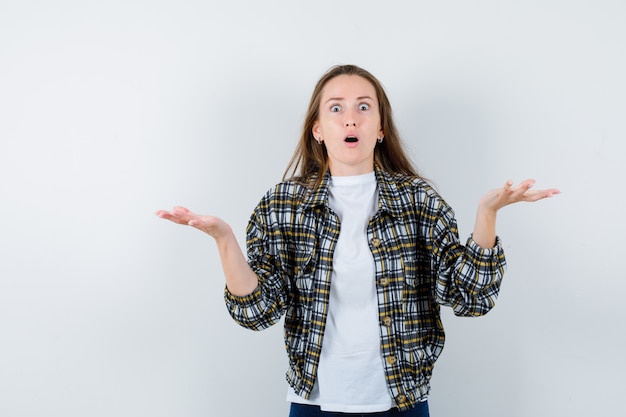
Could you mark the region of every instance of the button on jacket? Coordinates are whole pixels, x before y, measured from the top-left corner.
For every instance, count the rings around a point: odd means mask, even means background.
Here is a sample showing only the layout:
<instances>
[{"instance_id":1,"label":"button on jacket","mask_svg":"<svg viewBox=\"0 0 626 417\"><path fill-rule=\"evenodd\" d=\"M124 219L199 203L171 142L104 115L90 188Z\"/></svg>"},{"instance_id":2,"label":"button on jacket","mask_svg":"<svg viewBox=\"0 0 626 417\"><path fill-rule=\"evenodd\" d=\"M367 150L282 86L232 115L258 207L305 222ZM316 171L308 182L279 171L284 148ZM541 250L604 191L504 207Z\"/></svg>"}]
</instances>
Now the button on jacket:
<instances>
[{"instance_id":1,"label":"button on jacket","mask_svg":"<svg viewBox=\"0 0 626 417\"><path fill-rule=\"evenodd\" d=\"M433 365L443 349L444 333L440 317L440 305L450 306L458 316L481 316L494 306L506 264L499 237L494 248L482 249L470 237L465 245L460 244L454 212L430 185L421 179L385 172L376 165L375 172L379 194L378 210L368 224L367 235L375 266L375 276L378 299L380 345L388 388L399 409L409 409L428 395ZM308 398L315 382L328 310L333 254L340 230L340 218L328 207L328 189L331 175L326 174L319 186L311 188L292 180L282 182L267 192L253 212L247 230L248 263L259 278L259 284L252 294L240 297L225 290L226 305L234 321L247 328L260 330L275 324L284 315L285 346L289 357L288 381L298 395Z\"/></svg>"}]
</instances>

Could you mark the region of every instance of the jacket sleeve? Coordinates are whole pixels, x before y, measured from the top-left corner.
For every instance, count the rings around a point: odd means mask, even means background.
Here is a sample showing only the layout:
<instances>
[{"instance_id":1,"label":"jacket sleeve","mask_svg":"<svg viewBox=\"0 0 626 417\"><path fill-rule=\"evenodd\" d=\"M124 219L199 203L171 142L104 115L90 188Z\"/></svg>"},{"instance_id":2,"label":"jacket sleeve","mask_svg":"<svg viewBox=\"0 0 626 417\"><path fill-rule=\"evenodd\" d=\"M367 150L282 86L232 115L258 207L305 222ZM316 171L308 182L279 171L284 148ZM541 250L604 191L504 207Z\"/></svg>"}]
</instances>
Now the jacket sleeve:
<instances>
[{"instance_id":1,"label":"jacket sleeve","mask_svg":"<svg viewBox=\"0 0 626 417\"><path fill-rule=\"evenodd\" d=\"M283 314L287 304L287 291L279 256L276 248L277 232L268 231L267 223L263 219L263 211L257 207L251 218L247 228L247 249L248 263L257 276L259 283L257 287L251 294L244 296L237 296L233 294L226 287L224 295L226 306L232 318L243 327L254 330L262 330L278 322Z\"/></svg>"},{"instance_id":2,"label":"jacket sleeve","mask_svg":"<svg viewBox=\"0 0 626 417\"><path fill-rule=\"evenodd\" d=\"M480 316L486 314L494 305L499 292L502 278L506 268L506 262L500 238L496 237L496 245L492 248L482 248L469 237L466 244L462 245L459 240L457 226L453 211L443 200L437 199L436 216L428 234L432 252L431 267L435 274L434 297L439 304L452 307L456 316Z\"/></svg>"}]
</instances>

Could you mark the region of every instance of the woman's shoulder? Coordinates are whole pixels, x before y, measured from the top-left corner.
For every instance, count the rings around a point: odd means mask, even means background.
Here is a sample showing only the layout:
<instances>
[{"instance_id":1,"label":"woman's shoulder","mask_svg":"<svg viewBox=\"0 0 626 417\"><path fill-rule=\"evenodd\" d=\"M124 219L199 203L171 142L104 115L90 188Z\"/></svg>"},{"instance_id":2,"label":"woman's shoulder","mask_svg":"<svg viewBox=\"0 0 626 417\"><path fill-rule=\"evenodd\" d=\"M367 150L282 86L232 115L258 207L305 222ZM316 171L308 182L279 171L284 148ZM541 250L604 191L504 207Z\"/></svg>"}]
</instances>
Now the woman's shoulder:
<instances>
[{"instance_id":1,"label":"woman's shoulder","mask_svg":"<svg viewBox=\"0 0 626 417\"><path fill-rule=\"evenodd\" d=\"M277 183L266 191L262 198L261 203L272 204L297 204L301 203L310 191L310 187L308 187L306 183L296 178L291 179L287 179Z\"/></svg>"},{"instance_id":2,"label":"woman's shoulder","mask_svg":"<svg viewBox=\"0 0 626 417\"><path fill-rule=\"evenodd\" d=\"M422 196L424 198L435 198L439 199L441 198L438 192L430 180L427 179L420 176L414 176L401 173L385 173L386 179L387 182L400 193L408 193L414 195Z\"/></svg>"},{"instance_id":3,"label":"woman's shoulder","mask_svg":"<svg viewBox=\"0 0 626 417\"><path fill-rule=\"evenodd\" d=\"M391 205L395 205L400 210L417 210L422 213L429 216L434 216L438 213L453 213L452 209L446 201L440 194L433 184L426 178L395 173L397 174L387 174L385 178L387 190L383 195L388 198Z\"/></svg>"}]
</instances>

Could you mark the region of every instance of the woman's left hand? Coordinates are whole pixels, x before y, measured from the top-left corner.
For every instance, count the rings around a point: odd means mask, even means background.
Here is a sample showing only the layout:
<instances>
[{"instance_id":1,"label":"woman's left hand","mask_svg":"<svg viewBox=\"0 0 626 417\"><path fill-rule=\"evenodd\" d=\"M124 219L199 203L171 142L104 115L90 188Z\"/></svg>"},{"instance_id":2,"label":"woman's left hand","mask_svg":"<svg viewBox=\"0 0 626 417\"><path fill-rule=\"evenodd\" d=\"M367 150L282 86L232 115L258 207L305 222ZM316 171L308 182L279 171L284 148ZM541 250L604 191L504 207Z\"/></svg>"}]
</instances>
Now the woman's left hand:
<instances>
[{"instance_id":1,"label":"woman's left hand","mask_svg":"<svg viewBox=\"0 0 626 417\"><path fill-rule=\"evenodd\" d=\"M519 184L517 187L513 187L513 182L509 180L502 188L494 189L486 193L481 199L479 203L479 207L496 212L503 207L518 202L535 202L545 198L551 197L561 192L557 189L553 188L540 190L534 190L530 188L535 185L535 180L531 179L527 179Z\"/></svg>"},{"instance_id":2,"label":"woman's left hand","mask_svg":"<svg viewBox=\"0 0 626 417\"><path fill-rule=\"evenodd\" d=\"M497 213L501 208L514 203L523 202L535 202L559 194L559 190L554 188L541 190L530 190L535 183L535 179L527 179L519 184L517 187L513 187L513 182L509 180L502 188L494 189L486 193L480 200L478 207L475 225L474 226L473 239L478 245L484 248L488 248L494 246L496 235L496 221Z\"/></svg>"}]
</instances>

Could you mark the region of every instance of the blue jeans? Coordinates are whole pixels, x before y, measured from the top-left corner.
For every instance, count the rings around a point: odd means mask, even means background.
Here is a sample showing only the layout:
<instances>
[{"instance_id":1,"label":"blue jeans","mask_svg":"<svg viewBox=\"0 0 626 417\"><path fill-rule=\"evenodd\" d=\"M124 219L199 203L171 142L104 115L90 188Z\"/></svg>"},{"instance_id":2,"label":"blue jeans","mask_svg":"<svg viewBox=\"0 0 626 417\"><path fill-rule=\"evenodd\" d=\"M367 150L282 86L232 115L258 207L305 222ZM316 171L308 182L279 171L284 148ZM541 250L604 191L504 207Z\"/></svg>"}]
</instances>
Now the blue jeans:
<instances>
[{"instance_id":1,"label":"blue jeans","mask_svg":"<svg viewBox=\"0 0 626 417\"><path fill-rule=\"evenodd\" d=\"M352 413L330 412L321 411L319 406L308 405L292 403L289 417L371 417L429 417L428 403L425 401L417 404L414 408L404 411L400 411L396 408L393 408L387 411L371 413Z\"/></svg>"}]
</instances>

